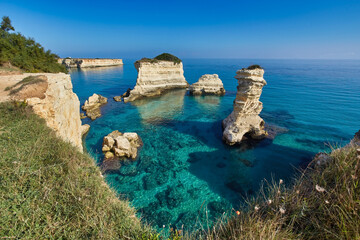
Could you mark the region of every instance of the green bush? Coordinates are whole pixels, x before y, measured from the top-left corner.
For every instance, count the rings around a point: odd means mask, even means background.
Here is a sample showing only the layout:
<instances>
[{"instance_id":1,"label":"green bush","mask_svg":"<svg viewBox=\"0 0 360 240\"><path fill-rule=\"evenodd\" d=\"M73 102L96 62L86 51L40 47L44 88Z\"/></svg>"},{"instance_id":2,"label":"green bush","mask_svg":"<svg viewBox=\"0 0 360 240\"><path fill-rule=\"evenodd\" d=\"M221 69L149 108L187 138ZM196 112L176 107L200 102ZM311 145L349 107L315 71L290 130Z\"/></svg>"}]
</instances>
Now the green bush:
<instances>
[{"instance_id":1,"label":"green bush","mask_svg":"<svg viewBox=\"0 0 360 240\"><path fill-rule=\"evenodd\" d=\"M264 69L259 65L256 64L252 65L246 68L249 70L260 69Z\"/></svg>"},{"instance_id":2,"label":"green bush","mask_svg":"<svg viewBox=\"0 0 360 240\"><path fill-rule=\"evenodd\" d=\"M177 57L171 54L167 53L163 53L159 55L152 59L150 58L142 58L142 59L135 62L136 63L142 62L146 62L155 63L159 61L170 61L175 63L179 63L183 62Z\"/></svg>"},{"instance_id":3,"label":"green bush","mask_svg":"<svg viewBox=\"0 0 360 240\"><path fill-rule=\"evenodd\" d=\"M54 54L49 50L45 51L45 50L41 45L30 38L26 38L26 37L19 33L10 33L4 30L0 30L0 65L7 63L11 63L11 65L18 67L26 72L48 72L50 73L67 72L66 68L57 62L58 56Z\"/></svg>"}]
</instances>

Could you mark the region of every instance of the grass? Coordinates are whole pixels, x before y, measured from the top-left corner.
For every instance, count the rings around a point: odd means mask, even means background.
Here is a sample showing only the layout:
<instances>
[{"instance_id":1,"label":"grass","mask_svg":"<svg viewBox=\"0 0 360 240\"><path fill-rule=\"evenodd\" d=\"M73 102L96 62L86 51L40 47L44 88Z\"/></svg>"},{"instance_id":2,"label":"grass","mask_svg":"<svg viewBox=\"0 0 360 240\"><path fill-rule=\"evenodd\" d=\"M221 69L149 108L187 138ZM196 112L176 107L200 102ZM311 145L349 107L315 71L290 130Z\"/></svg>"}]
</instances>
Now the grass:
<instances>
[{"instance_id":1,"label":"grass","mask_svg":"<svg viewBox=\"0 0 360 240\"><path fill-rule=\"evenodd\" d=\"M360 158L356 150L360 146L349 146L341 149L333 150L326 163L318 164L318 159L313 160L306 169L297 177L291 187L285 187L284 183L268 183L256 198L248 200L247 209L240 210L228 221L220 221L213 229L203 230L184 236L188 239L198 238L211 240L216 239L349 239L360 239Z\"/></svg>"},{"instance_id":2,"label":"grass","mask_svg":"<svg viewBox=\"0 0 360 240\"><path fill-rule=\"evenodd\" d=\"M15 94L24 88L25 86L38 83L40 82L44 82L45 81L38 76L29 76L27 77L26 77L22 80L12 86L9 86L5 88L5 91L10 91L11 96L12 95Z\"/></svg>"},{"instance_id":3,"label":"grass","mask_svg":"<svg viewBox=\"0 0 360 240\"><path fill-rule=\"evenodd\" d=\"M94 162L88 155L78 152L76 148L58 138L53 131L46 126L45 122L33 113L26 103L0 103L0 224L0 238L31 239L157 239L157 234L151 231L149 227L140 223L139 219L136 218L134 209L129 207L129 203L124 200L119 200L115 194L106 184Z\"/></svg>"}]
</instances>

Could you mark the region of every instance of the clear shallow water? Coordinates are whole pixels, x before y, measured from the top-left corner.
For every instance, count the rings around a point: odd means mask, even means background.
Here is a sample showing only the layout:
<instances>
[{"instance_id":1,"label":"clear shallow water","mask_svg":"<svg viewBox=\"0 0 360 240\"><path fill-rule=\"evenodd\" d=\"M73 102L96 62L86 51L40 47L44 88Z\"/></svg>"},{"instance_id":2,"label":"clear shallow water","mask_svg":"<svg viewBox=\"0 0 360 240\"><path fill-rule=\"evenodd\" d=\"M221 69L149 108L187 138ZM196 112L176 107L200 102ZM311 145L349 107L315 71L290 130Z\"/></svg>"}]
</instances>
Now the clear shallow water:
<instances>
[{"instance_id":1,"label":"clear shallow water","mask_svg":"<svg viewBox=\"0 0 360 240\"><path fill-rule=\"evenodd\" d=\"M205 225L225 213L231 213L231 208L238 209L244 196L256 193L263 179L280 178L289 182L297 168L306 164L318 151L329 151L329 145L346 144L360 127L360 61L265 60L183 60L185 76L190 84L196 82L201 75L217 73L222 80L227 93L224 97L209 96L203 97L188 96L181 90L172 92L161 97L145 99L131 103L115 102L112 97L123 93L136 83L137 72L133 65L134 60L125 60L124 67L105 68L71 72L75 92L79 97L82 104L94 92L109 98L109 103L102 108L103 117L91 122L88 118L82 121L91 125L90 131L86 137L86 148L101 166L103 156L101 150L103 137L115 129L124 132L134 131L140 135L144 143L137 160L122 163L121 169L106 171L106 180L119 193L130 200L144 218L159 228L171 226L190 228L200 224ZM254 63L262 65L265 69L265 78L268 83L264 88L261 100L264 104L262 116L266 122L288 129L287 133L280 134L272 141L266 140L258 144L255 148L243 151L237 147L230 147L223 144L221 140L222 133L221 122L232 110L232 103L235 97L237 82L234 78L236 70Z\"/></svg>"}]
</instances>

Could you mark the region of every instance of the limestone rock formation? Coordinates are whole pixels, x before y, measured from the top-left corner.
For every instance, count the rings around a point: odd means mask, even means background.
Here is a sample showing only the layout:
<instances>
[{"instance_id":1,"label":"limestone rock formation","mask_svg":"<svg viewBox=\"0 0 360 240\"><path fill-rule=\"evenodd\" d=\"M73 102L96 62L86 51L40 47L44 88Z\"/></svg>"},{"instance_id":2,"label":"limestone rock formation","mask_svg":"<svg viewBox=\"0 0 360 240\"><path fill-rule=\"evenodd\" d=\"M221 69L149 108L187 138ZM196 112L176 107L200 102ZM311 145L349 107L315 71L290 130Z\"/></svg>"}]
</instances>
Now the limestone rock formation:
<instances>
[{"instance_id":1,"label":"limestone rock formation","mask_svg":"<svg viewBox=\"0 0 360 240\"><path fill-rule=\"evenodd\" d=\"M99 117L101 116L101 114L100 107L105 104L107 103L107 98L102 96L95 93L93 95L89 97L89 99L85 101L84 105L82 107L83 110L86 111L86 115L92 120L94 120Z\"/></svg>"},{"instance_id":2,"label":"limestone rock formation","mask_svg":"<svg viewBox=\"0 0 360 240\"><path fill-rule=\"evenodd\" d=\"M87 134L90 129L90 125L89 124L85 124L81 126L81 132L82 136L86 134L86 132Z\"/></svg>"},{"instance_id":3,"label":"limestone rock formation","mask_svg":"<svg viewBox=\"0 0 360 240\"><path fill-rule=\"evenodd\" d=\"M124 102L133 101L142 97L147 97L154 96L162 94L166 90L182 88L187 88L188 84L184 76L183 66L182 62L176 63L178 62L159 60L141 60L134 63L138 72L137 83L133 90L131 90L129 96L124 98Z\"/></svg>"},{"instance_id":4,"label":"limestone rock formation","mask_svg":"<svg viewBox=\"0 0 360 240\"><path fill-rule=\"evenodd\" d=\"M236 98L234 101L234 108L232 113L222 122L224 130L223 135L223 139L227 144L232 145L236 143L240 143L242 141L245 134L252 139L261 139L267 136L265 129L265 121L258 115L262 110L263 106L259 99L261 95L263 86L267 84L263 77L264 70L260 68L249 68L247 69L242 69L237 71L237 75L235 77L238 81L237 93Z\"/></svg>"},{"instance_id":5,"label":"limestone rock formation","mask_svg":"<svg viewBox=\"0 0 360 240\"><path fill-rule=\"evenodd\" d=\"M27 100L28 105L32 106L34 112L45 120L47 125L54 130L58 136L74 145L82 152L82 135L80 115L80 103L78 97L72 90L72 85L70 75L62 73L55 74L45 73L39 74L23 74L10 76L18 82L29 76L42 76L39 78L47 82L47 87L43 89L44 82L42 81L32 84L35 89L41 89L45 91L40 94L31 90L29 85L18 92L14 95L15 100ZM37 84L41 85L40 88L35 87Z\"/></svg>"},{"instance_id":6,"label":"limestone rock formation","mask_svg":"<svg viewBox=\"0 0 360 240\"><path fill-rule=\"evenodd\" d=\"M102 151L103 151L105 155L105 159L110 159L115 157L123 157L135 159L137 156L138 149L143 145L141 138L139 137L137 133L132 132L122 133L116 130L104 137Z\"/></svg>"},{"instance_id":7,"label":"limestone rock formation","mask_svg":"<svg viewBox=\"0 0 360 240\"><path fill-rule=\"evenodd\" d=\"M58 63L65 65L68 68L88 68L101 67L112 66L123 65L123 63L122 59L112 59L92 58L66 58L64 59L58 59Z\"/></svg>"},{"instance_id":8,"label":"limestone rock formation","mask_svg":"<svg viewBox=\"0 0 360 240\"><path fill-rule=\"evenodd\" d=\"M221 80L218 76L217 74L205 74L195 83L190 86L189 89L190 94L195 95L200 95L204 94L209 95L221 95L225 94L225 90L223 86L223 84Z\"/></svg>"}]
</instances>

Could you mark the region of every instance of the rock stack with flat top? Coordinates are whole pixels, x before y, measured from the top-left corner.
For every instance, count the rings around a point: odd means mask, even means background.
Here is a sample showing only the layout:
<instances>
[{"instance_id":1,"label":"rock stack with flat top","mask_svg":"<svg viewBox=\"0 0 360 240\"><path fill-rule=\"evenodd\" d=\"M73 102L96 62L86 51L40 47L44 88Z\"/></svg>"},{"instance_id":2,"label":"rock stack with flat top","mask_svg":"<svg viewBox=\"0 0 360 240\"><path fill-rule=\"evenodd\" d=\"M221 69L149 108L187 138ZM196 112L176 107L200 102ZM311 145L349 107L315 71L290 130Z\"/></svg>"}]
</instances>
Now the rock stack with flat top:
<instances>
[{"instance_id":1,"label":"rock stack with flat top","mask_svg":"<svg viewBox=\"0 0 360 240\"><path fill-rule=\"evenodd\" d=\"M221 95L225 94L225 90L223 84L221 80L217 74L204 74L196 83L192 84L189 88L189 93L192 95Z\"/></svg>"},{"instance_id":2,"label":"rock stack with flat top","mask_svg":"<svg viewBox=\"0 0 360 240\"><path fill-rule=\"evenodd\" d=\"M184 75L183 66L181 60L174 56L170 54L165 53L158 56L153 59L145 58L135 62L135 67L138 71L138 75L136 85L127 95L129 96L123 98L125 102L132 101L140 98L160 95L167 90L183 88L187 88L189 85L185 79Z\"/></svg>"},{"instance_id":3,"label":"rock stack with flat top","mask_svg":"<svg viewBox=\"0 0 360 240\"><path fill-rule=\"evenodd\" d=\"M102 96L95 93L85 101L84 105L82 107L82 111L83 109L86 113L86 116L90 118L91 120L95 120L97 118L101 116L101 114L100 107L105 104L107 103L107 98Z\"/></svg>"},{"instance_id":4,"label":"rock stack with flat top","mask_svg":"<svg viewBox=\"0 0 360 240\"><path fill-rule=\"evenodd\" d=\"M235 78L238 80L237 93L233 106L234 108L232 113L222 122L224 130L223 133L223 139L227 144L232 145L241 142L244 138L259 139L266 137L265 124L264 120L259 115L262 110L263 106L262 102L259 101L262 91L263 86L267 84L263 77L264 71L259 65L253 65L246 69L237 70Z\"/></svg>"}]
</instances>

